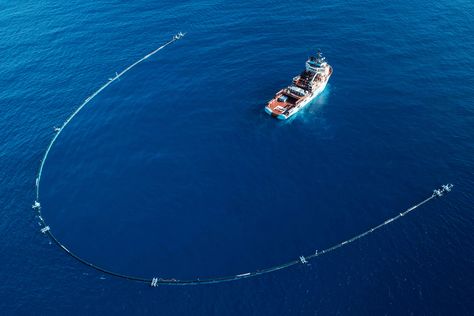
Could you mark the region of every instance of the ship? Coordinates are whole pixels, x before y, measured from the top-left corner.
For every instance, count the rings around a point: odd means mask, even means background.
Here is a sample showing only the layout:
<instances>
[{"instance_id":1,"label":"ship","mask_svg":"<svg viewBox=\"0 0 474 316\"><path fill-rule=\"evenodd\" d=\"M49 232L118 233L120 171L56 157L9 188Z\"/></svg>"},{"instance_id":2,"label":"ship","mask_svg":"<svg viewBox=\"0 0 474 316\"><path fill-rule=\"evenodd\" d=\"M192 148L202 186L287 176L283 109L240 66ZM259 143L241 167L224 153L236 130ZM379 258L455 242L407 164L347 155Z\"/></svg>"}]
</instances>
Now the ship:
<instances>
[{"instance_id":1,"label":"ship","mask_svg":"<svg viewBox=\"0 0 474 316\"><path fill-rule=\"evenodd\" d=\"M266 113L278 119L285 120L289 118L302 109L318 96L325 88L329 79L333 72L332 68L327 62L325 56L324 58L319 50L315 58L314 56L309 57L305 65L305 70L299 75L293 78L292 84L276 93L275 97L269 101L265 108Z\"/></svg>"}]
</instances>

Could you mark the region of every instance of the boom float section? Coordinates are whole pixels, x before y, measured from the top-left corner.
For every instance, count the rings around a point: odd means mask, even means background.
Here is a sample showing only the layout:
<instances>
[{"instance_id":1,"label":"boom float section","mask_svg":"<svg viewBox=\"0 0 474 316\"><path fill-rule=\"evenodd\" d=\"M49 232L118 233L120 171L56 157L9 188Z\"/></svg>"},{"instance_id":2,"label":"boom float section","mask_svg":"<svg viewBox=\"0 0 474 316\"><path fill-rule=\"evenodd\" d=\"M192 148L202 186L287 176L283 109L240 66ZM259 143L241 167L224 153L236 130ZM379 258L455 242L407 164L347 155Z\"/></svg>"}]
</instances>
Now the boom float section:
<instances>
[{"instance_id":1,"label":"boom float section","mask_svg":"<svg viewBox=\"0 0 474 316\"><path fill-rule=\"evenodd\" d=\"M114 82L136 66L154 55L167 46L183 38L186 35L180 32L167 42L158 48L146 55L129 66L122 71L117 73L98 89L83 101L78 107L66 120L61 127L54 127L55 133L47 148L41 161L37 176L35 183L36 189L36 198L32 207L38 214L41 226L40 232L49 236L52 241L70 256L79 262L99 272L115 277L138 282L146 283L153 287L160 285L196 285L220 283L234 281L254 277L284 269L300 264L305 265L312 259L326 254L371 234L385 226L392 223L430 201L451 191L454 186L451 184L443 185L440 189L434 190L432 194L420 202L395 216L388 219L382 223L367 230L351 238L320 251L316 251L309 255L305 256L301 255L295 260L285 263L276 265L255 271L242 273L234 275L182 280L173 278L147 277L132 276L114 272L83 259L63 245L54 235L51 228L42 215L41 209L40 192L40 187L43 170L49 154L53 146L61 133L76 115L101 92Z\"/></svg>"}]
</instances>

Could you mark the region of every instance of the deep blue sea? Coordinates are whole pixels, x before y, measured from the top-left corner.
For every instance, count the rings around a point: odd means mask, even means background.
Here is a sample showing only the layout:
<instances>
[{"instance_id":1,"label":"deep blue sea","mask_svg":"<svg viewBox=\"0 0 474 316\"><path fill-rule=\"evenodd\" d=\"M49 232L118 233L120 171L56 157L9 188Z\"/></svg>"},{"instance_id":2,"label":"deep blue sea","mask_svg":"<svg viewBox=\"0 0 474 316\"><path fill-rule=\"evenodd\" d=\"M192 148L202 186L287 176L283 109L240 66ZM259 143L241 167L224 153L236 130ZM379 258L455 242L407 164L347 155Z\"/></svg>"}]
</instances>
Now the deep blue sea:
<instances>
[{"instance_id":1,"label":"deep blue sea","mask_svg":"<svg viewBox=\"0 0 474 316\"><path fill-rule=\"evenodd\" d=\"M0 1L0 205L0 315L473 315L474 302L474 3L468 0L412 1L284 1L280 0L242 1L197 0L193 1L77 1ZM259 277L222 284L184 287L162 286L155 288L105 275L78 263L43 235L32 207L39 164L55 131L83 101L118 72L172 38L179 31L188 32L185 38L163 49L112 84L88 104L61 133L46 162L41 183L42 214L58 239L68 248L85 259L113 271L137 276L185 279L243 273L290 261L354 236L426 198L443 183L454 183L454 192L430 202L408 216L360 240L303 265ZM288 122L277 121L264 113L264 104L303 69L306 58L321 48L334 70L327 89L308 107Z\"/></svg>"}]
</instances>

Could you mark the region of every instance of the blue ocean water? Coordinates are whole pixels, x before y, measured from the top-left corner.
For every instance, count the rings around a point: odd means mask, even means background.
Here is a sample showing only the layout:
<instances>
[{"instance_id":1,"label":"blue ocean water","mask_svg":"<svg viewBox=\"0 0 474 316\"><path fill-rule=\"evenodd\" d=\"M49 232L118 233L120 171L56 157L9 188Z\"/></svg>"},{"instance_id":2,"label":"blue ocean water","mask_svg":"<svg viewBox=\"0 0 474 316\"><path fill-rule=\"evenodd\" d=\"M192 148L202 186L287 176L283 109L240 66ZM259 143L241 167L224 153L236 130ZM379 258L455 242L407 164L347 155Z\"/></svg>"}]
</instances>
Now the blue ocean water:
<instances>
[{"instance_id":1,"label":"blue ocean water","mask_svg":"<svg viewBox=\"0 0 474 316\"><path fill-rule=\"evenodd\" d=\"M0 224L0 309L2 315L146 314L175 315L472 315L474 243L473 231L474 149L474 4L469 1L297 1L226 2L222 1L151 2L26 0L19 3L0 2L2 65L0 69L0 195L2 220ZM379 232L312 262L310 266L300 266L257 278L210 286L153 288L103 275L77 263L41 234L32 208L36 173L55 126L60 126L82 101L117 72L170 39L178 31L187 31L186 37L163 50L122 77L87 105L61 134L46 163L41 188L42 213L57 237L70 249L87 260L118 272L146 277L194 278L247 272L294 259L346 239L378 223L421 200L442 183L455 183L455 190L443 199L436 200ZM264 113L263 105L301 70L307 57L320 47L335 70L324 93L309 107L289 122L276 121Z\"/></svg>"}]
</instances>

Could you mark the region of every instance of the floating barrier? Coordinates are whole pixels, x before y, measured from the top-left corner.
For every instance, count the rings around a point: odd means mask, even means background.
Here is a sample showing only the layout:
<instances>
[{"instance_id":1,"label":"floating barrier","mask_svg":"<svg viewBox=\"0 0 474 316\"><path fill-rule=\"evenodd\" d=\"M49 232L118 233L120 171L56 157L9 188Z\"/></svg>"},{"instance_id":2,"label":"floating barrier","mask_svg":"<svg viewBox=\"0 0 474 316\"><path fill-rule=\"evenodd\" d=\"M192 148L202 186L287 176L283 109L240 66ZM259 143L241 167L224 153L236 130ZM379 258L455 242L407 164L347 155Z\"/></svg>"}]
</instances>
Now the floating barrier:
<instances>
[{"instance_id":1,"label":"floating barrier","mask_svg":"<svg viewBox=\"0 0 474 316\"><path fill-rule=\"evenodd\" d=\"M323 250L316 250L313 254L306 256L301 255L298 259L285 263L259 270L227 276L181 280L172 278L166 279L156 277L148 278L132 276L114 272L96 265L83 259L68 249L56 238L51 229L42 216L41 209L40 196L39 192L42 173L50 151L59 136L64 129L71 121L84 107L113 82L142 62L155 54L167 46L184 37L184 33L177 33L172 39L153 51L132 64L119 73L117 73L91 95L85 99L83 103L74 111L60 127L54 127L55 133L47 148L40 165L37 178L35 179L36 191L36 199L31 207L38 212L38 217L41 227L40 232L49 236L51 240L69 255L81 263L101 273L128 280L146 283L152 287L156 287L160 285L188 285L211 284L227 282L254 277L284 269L300 264L306 265L310 260L338 249L366 236L399 219L426 203L437 197L441 197L452 190L453 184L448 184L444 185L439 189L434 190L432 194L424 200L406 210L376 226L371 228L366 231Z\"/></svg>"}]
</instances>

